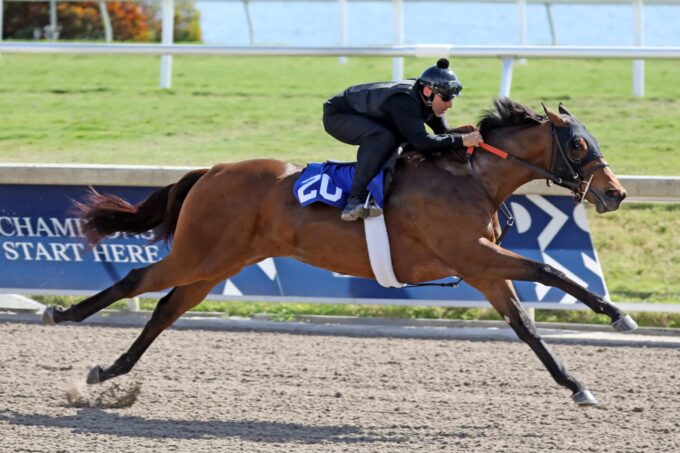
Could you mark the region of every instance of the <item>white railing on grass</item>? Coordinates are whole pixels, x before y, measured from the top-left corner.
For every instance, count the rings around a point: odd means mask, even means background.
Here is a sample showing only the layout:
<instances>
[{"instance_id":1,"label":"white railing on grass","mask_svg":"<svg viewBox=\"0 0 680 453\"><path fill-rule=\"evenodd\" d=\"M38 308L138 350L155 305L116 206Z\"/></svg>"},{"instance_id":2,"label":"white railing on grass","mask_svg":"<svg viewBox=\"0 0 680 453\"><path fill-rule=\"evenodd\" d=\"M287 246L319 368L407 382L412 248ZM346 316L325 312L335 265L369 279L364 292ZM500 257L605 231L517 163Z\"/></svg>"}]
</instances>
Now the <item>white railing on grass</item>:
<instances>
[{"instance_id":1,"label":"white railing on grass","mask_svg":"<svg viewBox=\"0 0 680 453\"><path fill-rule=\"evenodd\" d=\"M680 4L680 0L509 0L471 0L476 3L517 3L519 18L519 45L526 45L527 28L526 11L526 3L538 3L545 4L553 43L555 45L556 41L550 4L628 4L632 6L634 19L633 32L635 46L642 47L644 43L644 4ZM169 45L173 43L174 17L174 0L159 0L161 4L162 30L162 44ZM403 4L405 0L382 0L393 2L393 46L398 47L404 45L404 21ZM338 2L339 7L339 47L344 48L348 45L347 6L348 0L320 0ZM636 58L633 62L633 95L639 97L644 96L644 60ZM503 58L500 96L508 96L510 92L513 63L513 58ZM161 88L170 88L172 59L171 54L163 54L161 61ZM57 1L86 1L84 0L50 0L50 27L51 39L56 40L57 24L56 7ZM106 0L98 0L104 26L107 43L112 40L111 24L105 6ZM393 80L403 80L403 55L393 56ZM238 1L244 4L251 45L254 44L252 24L248 4L256 0L214 0L218 1ZM3 8L3 1L40 1L38 0L0 0L0 41L2 40ZM469 0L426 0L452 3L471 1ZM347 62L345 54L338 57L341 64ZM299 1L320 1L318 0L295 0ZM359 2L366 0L352 0ZM640 58L646 58L643 54Z\"/></svg>"},{"instance_id":2,"label":"white railing on grass","mask_svg":"<svg viewBox=\"0 0 680 453\"><path fill-rule=\"evenodd\" d=\"M85 43L60 43L0 42L0 53L96 54L145 55L162 55L161 78L161 88L170 88L171 55L269 56L346 56L423 57L487 57L500 58L503 62L499 96L509 96L512 82L513 62L519 58L567 58L576 59L587 58L610 59L680 59L680 47L592 46L506 46L486 45L482 46L464 45L428 44L381 47L327 47L229 46L174 44L123 44ZM395 80L400 78L393 74Z\"/></svg>"}]
</instances>

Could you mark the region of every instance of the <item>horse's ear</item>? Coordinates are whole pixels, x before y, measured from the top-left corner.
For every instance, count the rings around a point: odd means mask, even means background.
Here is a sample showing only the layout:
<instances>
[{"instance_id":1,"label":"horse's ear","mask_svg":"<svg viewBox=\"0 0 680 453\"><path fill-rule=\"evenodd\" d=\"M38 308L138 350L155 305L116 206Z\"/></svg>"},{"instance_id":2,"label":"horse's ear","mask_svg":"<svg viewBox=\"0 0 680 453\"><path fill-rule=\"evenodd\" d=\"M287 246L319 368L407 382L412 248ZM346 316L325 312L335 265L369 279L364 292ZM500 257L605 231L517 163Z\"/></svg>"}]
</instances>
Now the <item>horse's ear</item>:
<instances>
[{"instance_id":1,"label":"horse's ear","mask_svg":"<svg viewBox=\"0 0 680 453\"><path fill-rule=\"evenodd\" d=\"M547 107L542 103L543 108L550 121L556 126L562 127L567 125L567 124L563 118L557 113L556 113Z\"/></svg>"},{"instance_id":2,"label":"horse's ear","mask_svg":"<svg viewBox=\"0 0 680 453\"><path fill-rule=\"evenodd\" d=\"M569 116L573 117L573 116L561 102L560 102L558 107L559 111L561 114L565 114Z\"/></svg>"}]
</instances>

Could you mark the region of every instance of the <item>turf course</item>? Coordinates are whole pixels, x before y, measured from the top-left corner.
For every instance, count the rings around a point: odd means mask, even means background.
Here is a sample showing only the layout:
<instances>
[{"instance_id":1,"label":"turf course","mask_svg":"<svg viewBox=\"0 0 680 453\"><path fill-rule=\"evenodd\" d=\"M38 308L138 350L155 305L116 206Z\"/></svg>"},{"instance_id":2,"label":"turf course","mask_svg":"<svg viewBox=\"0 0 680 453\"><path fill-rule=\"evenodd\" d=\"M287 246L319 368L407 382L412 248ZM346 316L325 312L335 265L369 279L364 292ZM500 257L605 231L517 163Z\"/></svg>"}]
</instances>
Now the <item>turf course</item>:
<instances>
[{"instance_id":1,"label":"turf course","mask_svg":"<svg viewBox=\"0 0 680 453\"><path fill-rule=\"evenodd\" d=\"M159 58L153 57L34 55L3 54L0 59L0 162L203 165L256 157L273 157L301 163L331 158L353 160L355 149L335 141L324 132L321 123L321 103L350 84L390 79L392 60L384 58L350 58L348 64L340 66L335 58L267 58L175 57L173 67L173 90L159 90ZM633 98L631 61L605 60L530 60L527 65L515 65L512 98L539 111L541 101L554 108L560 100L593 132L617 175L680 175L680 154L677 150L680 126L680 80L676 61L647 61L645 98ZM627 204L618 212L600 216L588 209L595 242L614 301L680 302L680 205ZM494 59L455 59L452 67L466 87L447 116L452 124L474 123L498 92L501 61ZM413 78L434 61L422 59L406 59L405 75Z\"/></svg>"}]
</instances>

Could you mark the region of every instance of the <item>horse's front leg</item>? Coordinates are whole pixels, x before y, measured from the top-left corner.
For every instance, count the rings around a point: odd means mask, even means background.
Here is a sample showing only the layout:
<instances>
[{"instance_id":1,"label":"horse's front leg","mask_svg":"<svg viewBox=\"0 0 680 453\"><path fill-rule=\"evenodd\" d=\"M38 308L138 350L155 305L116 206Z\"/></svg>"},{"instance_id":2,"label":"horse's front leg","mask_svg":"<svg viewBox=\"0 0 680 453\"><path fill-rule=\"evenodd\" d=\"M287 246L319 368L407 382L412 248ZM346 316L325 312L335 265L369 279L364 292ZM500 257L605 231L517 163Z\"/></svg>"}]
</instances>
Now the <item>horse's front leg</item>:
<instances>
[{"instance_id":1,"label":"horse's front leg","mask_svg":"<svg viewBox=\"0 0 680 453\"><path fill-rule=\"evenodd\" d=\"M605 314L612 320L611 324L616 331L623 332L629 332L638 328L637 324L630 315L628 315L615 305L601 297L588 290L568 277L562 272L552 266L541 264L539 274L539 282L547 286L552 286L560 289L573 296L582 302L598 314Z\"/></svg>"},{"instance_id":2,"label":"horse's front leg","mask_svg":"<svg viewBox=\"0 0 680 453\"><path fill-rule=\"evenodd\" d=\"M580 405L594 405L598 402L587 389L571 375L549 349L539 335L534 324L529 317L521 303L510 281L506 280L467 279L468 283L480 290L492 305L513 329L521 340L527 343L536 354L557 383L571 390L573 400Z\"/></svg>"},{"instance_id":3,"label":"horse's front leg","mask_svg":"<svg viewBox=\"0 0 680 453\"><path fill-rule=\"evenodd\" d=\"M562 272L552 266L525 258L515 253L505 249L485 239L479 239L479 246L474 252L479 261L485 265L478 273L486 278L492 278L538 282L544 285L558 288L571 295L599 314L603 314L609 317L615 330L622 332L626 332L634 330L638 327L636 322L615 305L590 291L569 278ZM477 276L472 272L471 277Z\"/></svg>"}]
</instances>

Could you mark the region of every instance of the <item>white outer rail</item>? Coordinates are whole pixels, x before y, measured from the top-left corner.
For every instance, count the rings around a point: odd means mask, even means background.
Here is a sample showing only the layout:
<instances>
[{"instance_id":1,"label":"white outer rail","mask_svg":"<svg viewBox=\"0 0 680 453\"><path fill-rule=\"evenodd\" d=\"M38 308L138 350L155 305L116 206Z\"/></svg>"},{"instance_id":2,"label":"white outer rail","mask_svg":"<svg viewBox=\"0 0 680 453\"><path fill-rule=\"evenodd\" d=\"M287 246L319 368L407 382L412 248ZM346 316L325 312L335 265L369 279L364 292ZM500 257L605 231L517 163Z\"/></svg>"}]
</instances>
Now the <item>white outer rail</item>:
<instances>
[{"instance_id":1,"label":"white outer rail","mask_svg":"<svg viewBox=\"0 0 680 453\"><path fill-rule=\"evenodd\" d=\"M553 44L556 40L550 5L555 4L628 4L632 6L634 19L633 28L635 46L644 46L644 4L652 4L675 5L680 4L680 0L482 0L472 0L481 3L516 3L519 16L519 42L522 46L526 44L527 28L527 3L542 3L546 6ZM174 0L158 0L161 4L162 28L162 45L171 45L174 40ZM393 46L401 46L404 42L404 19L403 4L405 0L383 0L392 2L393 18ZM644 96L644 60L636 58L633 62L633 96L640 97ZM347 0L324 0L338 2L339 22L339 45L343 47L347 45ZM513 59L503 58L502 79L500 85L500 96L510 96ZM172 55L162 54L160 88L169 89L171 84ZM61 1L86 1L84 0L50 0L50 22L49 31L51 39L57 40L57 32L56 2ZM110 20L106 11L105 0L98 0L105 29L106 42L113 41ZM392 78L396 81L403 79L404 73L403 56L393 56ZM254 33L250 16L249 2L258 0L215 0L219 1L239 1L243 3L248 23L249 37L251 46L254 42ZM4 0L0 0L0 43L2 39L2 28L3 22L2 13ZM455 3L469 0L432 0L434 1ZM340 65L346 63L347 56L339 56ZM41 1L39 0L7 0L11 1ZM300 1L315 1L313 0L296 0ZM520 62L526 61L523 57Z\"/></svg>"},{"instance_id":2,"label":"white outer rail","mask_svg":"<svg viewBox=\"0 0 680 453\"><path fill-rule=\"evenodd\" d=\"M168 89L171 85L171 55L269 56L338 56L343 61L349 56L380 56L393 57L393 80L403 79L403 57L493 57L503 59L499 95L505 97L510 95L514 60L522 58L587 58L630 59L634 60L634 96L642 96L644 91L644 74L643 59L680 59L680 47L618 46L514 46L430 45L426 44L414 45L397 45L389 47L287 47L188 45L170 44L172 38L168 32L163 32L163 44L107 44L85 43L38 43L0 42L0 53L88 54L161 55L161 88ZM165 5L173 0L163 0ZM164 8L164 12L169 12L170 8Z\"/></svg>"},{"instance_id":3,"label":"white outer rail","mask_svg":"<svg viewBox=\"0 0 680 453\"><path fill-rule=\"evenodd\" d=\"M0 53L62 54L152 55L245 56L346 56L423 57L443 57L447 56L464 57L533 58L567 59L584 58L627 59L680 59L680 46L646 46L642 47L632 46L523 46L427 44L373 47L273 46L231 46L180 44L144 44L60 43L0 42Z\"/></svg>"}]
</instances>

